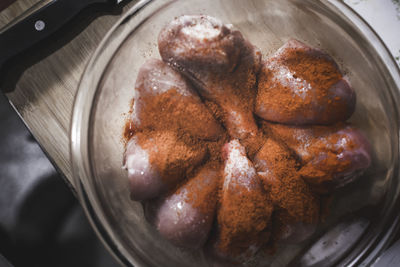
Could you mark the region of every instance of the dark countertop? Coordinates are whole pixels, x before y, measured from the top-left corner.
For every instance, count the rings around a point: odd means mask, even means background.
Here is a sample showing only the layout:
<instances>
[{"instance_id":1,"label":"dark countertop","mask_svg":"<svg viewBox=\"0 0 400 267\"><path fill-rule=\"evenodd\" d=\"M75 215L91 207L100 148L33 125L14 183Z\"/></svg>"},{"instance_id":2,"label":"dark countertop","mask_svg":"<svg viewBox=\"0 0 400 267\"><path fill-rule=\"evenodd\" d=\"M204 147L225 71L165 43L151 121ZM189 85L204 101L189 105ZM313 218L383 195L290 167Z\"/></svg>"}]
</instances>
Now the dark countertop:
<instances>
[{"instance_id":1,"label":"dark countertop","mask_svg":"<svg viewBox=\"0 0 400 267\"><path fill-rule=\"evenodd\" d=\"M108 267L119 266L101 243L90 226L81 207L67 186L15 112L7 102L4 96L0 95L0 148L0 252L0 267L7 266L2 254L15 266L47 266Z\"/></svg>"}]
</instances>

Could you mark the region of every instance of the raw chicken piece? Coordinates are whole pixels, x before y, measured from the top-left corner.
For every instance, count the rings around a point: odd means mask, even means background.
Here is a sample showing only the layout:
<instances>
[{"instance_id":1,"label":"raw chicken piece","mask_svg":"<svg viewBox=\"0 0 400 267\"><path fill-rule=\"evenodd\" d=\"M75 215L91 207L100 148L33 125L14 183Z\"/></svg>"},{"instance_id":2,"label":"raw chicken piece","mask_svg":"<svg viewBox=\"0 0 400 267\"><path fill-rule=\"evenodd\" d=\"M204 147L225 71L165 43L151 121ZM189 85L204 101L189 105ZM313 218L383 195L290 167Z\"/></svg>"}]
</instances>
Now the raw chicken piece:
<instances>
[{"instance_id":1,"label":"raw chicken piece","mask_svg":"<svg viewBox=\"0 0 400 267\"><path fill-rule=\"evenodd\" d=\"M282 240L288 243L296 243L304 240L314 233L315 226L319 219L320 202L318 196L313 193L297 172L297 163L284 145L270 138L269 138L254 158L255 166L262 181L265 189L269 194L276 209L273 220L279 227L280 231L274 230L277 235L272 238Z\"/></svg>"},{"instance_id":2,"label":"raw chicken piece","mask_svg":"<svg viewBox=\"0 0 400 267\"><path fill-rule=\"evenodd\" d=\"M197 175L188 181L170 196L154 201L147 206L147 210L149 221L155 226L162 236L177 246L196 249L202 247L207 239L213 222L217 200L218 188L221 176L220 169L206 165L197 173Z\"/></svg>"},{"instance_id":3,"label":"raw chicken piece","mask_svg":"<svg viewBox=\"0 0 400 267\"><path fill-rule=\"evenodd\" d=\"M233 261L241 262L250 258L259 250L261 246L267 243L270 233L269 222L273 209L272 204L263 190L261 182L258 177L253 165L246 156L245 149L237 140L233 140L224 146L225 158L224 179L217 219L218 221L216 238L213 243L213 253L216 257Z\"/></svg>"},{"instance_id":4,"label":"raw chicken piece","mask_svg":"<svg viewBox=\"0 0 400 267\"><path fill-rule=\"evenodd\" d=\"M169 63L183 71L189 73L195 77L206 78L201 76L211 71L215 72L226 73L232 72L240 61L240 57L243 40L241 33L232 30L232 25L225 25L219 20L213 17L205 15L183 15L172 20L160 33L158 39L158 44L160 53L164 61ZM205 67L211 68L206 72ZM196 73L200 71L203 73Z\"/></svg>"},{"instance_id":5,"label":"raw chicken piece","mask_svg":"<svg viewBox=\"0 0 400 267\"><path fill-rule=\"evenodd\" d=\"M136 91L134 105L134 111L132 117L134 126L139 129L165 130L167 126L171 130L183 131L189 133L191 136L204 139L217 139L222 133L222 128L217 122L202 102L197 94L183 76L162 61L155 59L149 59L141 68L138 75L135 87Z\"/></svg>"},{"instance_id":6,"label":"raw chicken piece","mask_svg":"<svg viewBox=\"0 0 400 267\"><path fill-rule=\"evenodd\" d=\"M270 131L274 135L282 139L291 149L295 151L304 165L300 171L300 175L316 190L322 193L331 191L354 181L371 165L371 145L363 134L356 128L346 124L338 124L330 127L324 126L302 127L286 126L277 124L265 123L266 131Z\"/></svg>"},{"instance_id":7,"label":"raw chicken piece","mask_svg":"<svg viewBox=\"0 0 400 267\"><path fill-rule=\"evenodd\" d=\"M343 76L334 60L326 53L318 49L312 48L296 40L290 40L274 54L271 58L267 59L263 66L259 76L258 92L255 111L258 116L269 121L293 125L316 124L332 124L341 121L347 120L354 112L356 100L356 94L347 81Z\"/></svg>"},{"instance_id":8,"label":"raw chicken piece","mask_svg":"<svg viewBox=\"0 0 400 267\"><path fill-rule=\"evenodd\" d=\"M128 171L128 177L130 182L131 196L132 200L142 200L151 199L157 197L163 192L169 189L182 179L204 160L207 153L206 149L200 146L189 146L177 138L175 134L171 132L159 132L155 133L138 133L128 142L125 154L125 167Z\"/></svg>"},{"instance_id":9,"label":"raw chicken piece","mask_svg":"<svg viewBox=\"0 0 400 267\"><path fill-rule=\"evenodd\" d=\"M199 15L185 15L177 18L167 25L161 32L158 39L159 50L163 60L188 77L196 86L200 94L208 100L216 104L221 115L224 125L231 137L244 140L256 138L258 131L253 115L256 92L255 88L257 75L260 69L261 55L260 51L246 40L239 31L232 29L232 25L225 25L220 21L212 17Z\"/></svg>"}]
</instances>

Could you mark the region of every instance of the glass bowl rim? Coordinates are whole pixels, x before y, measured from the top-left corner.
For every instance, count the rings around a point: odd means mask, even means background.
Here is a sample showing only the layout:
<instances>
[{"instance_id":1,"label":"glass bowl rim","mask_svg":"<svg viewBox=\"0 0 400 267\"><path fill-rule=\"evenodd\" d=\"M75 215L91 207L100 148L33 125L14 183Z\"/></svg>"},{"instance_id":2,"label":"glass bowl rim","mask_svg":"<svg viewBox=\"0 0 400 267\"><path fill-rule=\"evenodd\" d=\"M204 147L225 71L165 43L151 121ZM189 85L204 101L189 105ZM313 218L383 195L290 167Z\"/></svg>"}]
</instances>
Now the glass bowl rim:
<instances>
[{"instance_id":1,"label":"glass bowl rim","mask_svg":"<svg viewBox=\"0 0 400 267\"><path fill-rule=\"evenodd\" d=\"M86 85L91 84L90 78L102 53L109 43L108 41L117 29L121 25L139 12L153 2L159 2L154 0L140 0L129 9L112 27L107 33L97 47L87 64L82 75L74 101L72 117L70 126L70 159L73 179L72 184L77 194L79 200L92 227L109 252L122 264L129 266L133 264L136 266L146 266L146 262L138 254L133 256L121 247L116 244L113 232L98 203L86 192L84 181L90 180L92 174L88 160L89 149L88 144L83 145L88 138L89 124L93 102L98 87L92 87L90 91ZM394 58L383 41L371 26L356 12L347 4L342 0L325 0L325 2L334 6L348 19L353 23L377 53L397 87L396 95L393 100L398 104L400 103L400 70ZM387 246L393 237L393 233L400 228L400 213L393 221L391 226L380 240L385 242L382 242L371 251L369 255L358 255L349 266L354 266L363 262L368 262L372 263ZM112 53L111 58L118 49L117 47ZM366 248L361 252L365 253L368 248ZM101 80L100 76L96 84Z\"/></svg>"}]
</instances>

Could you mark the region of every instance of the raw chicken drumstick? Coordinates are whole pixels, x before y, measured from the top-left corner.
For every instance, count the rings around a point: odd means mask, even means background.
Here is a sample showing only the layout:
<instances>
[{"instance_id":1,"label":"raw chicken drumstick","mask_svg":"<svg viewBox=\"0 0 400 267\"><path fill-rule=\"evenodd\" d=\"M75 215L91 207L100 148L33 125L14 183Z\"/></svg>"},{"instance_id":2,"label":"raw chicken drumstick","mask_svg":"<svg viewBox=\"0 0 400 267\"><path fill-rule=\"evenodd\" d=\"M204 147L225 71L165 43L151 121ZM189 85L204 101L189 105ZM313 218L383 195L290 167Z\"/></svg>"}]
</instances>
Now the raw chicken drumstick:
<instances>
[{"instance_id":1,"label":"raw chicken drumstick","mask_svg":"<svg viewBox=\"0 0 400 267\"><path fill-rule=\"evenodd\" d=\"M207 140L216 140L224 133L222 129L203 103L195 91L182 75L160 60L150 59L141 68L136 82L134 106L132 120L137 134L128 142L125 157L125 166L128 170L131 187L131 195L133 200L141 200L150 199L158 196L185 178L186 173L192 170L202 162L206 155L206 149L198 144L186 143L182 136L189 135L190 138L197 138Z\"/></svg>"},{"instance_id":2,"label":"raw chicken drumstick","mask_svg":"<svg viewBox=\"0 0 400 267\"><path fill-rule=\"evenodd\" d=\"M223 123L231 137L239 139L243 142L257 138L258 130L253 115L256 92L256 77L260 69L261 55L260 51L246 40L239 31L232 29L232 25L225 25L220 21L212 17L199 15L185 15L177 18L170 23L160 32L158 40L159 50L163 60L188 77L196 86L200 94L215 105L217 110L222 114Z\"/></svg>"},{"instance_id":3,"label":"raw chicken drumstick","mask_svg":"<svg viewBox=\"0 0 400 267\"><path fill-rule=\"evenodd\" d=\"M168 131L166 132L154 132L149 135L145 135L141 133L136 134L128 143L125 155L125 167L128 171L128 177L130 182L131 196L132 200L143 200L155 198L173 187L197 166L202 163L207 153L206 149L200 146L190 147L176 137L173 132Z\"/></svg>"},{"instance_id":4,"label":"raw chicken drumstick","mask_svg":"<svg viewBox=\"0 0 400 267\"><path fill-rule=\"evenodd\" d=\"M266 60L260 73L258 87L258 93L256 103L256 114L260 117L268 121L276 122L293 125L316 124L332 124L341 121L345 121L351 116L355 109L356 97L355 93L340 71L337 65L331 57L321 50L309 47L302 43L296 40L290 40L283 46L270 58Z\"/></svg>"},{"instance_id":5,"label":"raw chicken drumstick","mask_svg":"<svg viewBox=\"0 0 400 267\"><path fill-rule=\"evenodd\" d=\"M269 195L276 210L273 220L279 223L281 229L274 238L278 240L284 240L291 243L301 242L310 236L314 231L319 218L320 201L318 196L311 191L309 187L296 171L297 163L293 156L283 144L269 137L263 146L254 158L254 162L259 176L263 183L265 190Z\"/></svg>"},{"instance_id":6,"label":"raw chicken drumstick","mask_svg":"<svg viewBox=\"0 0 400 267\"><path fill-rule=\"evenodd\" d=\"M371 165L371 146L366 137L357 129L351 125L340 123L333 126L306 126L302 127L290 126L268 123L264 123L264 130L276 136L285 142L298 155L303 166L299 172L303 179L308 183L316 190L322 193L327 192L331 192L336 189L354 181Z\"/></svg>"},{"instance_id":7,"label":"raw chicken drumstick","mask_svg":"<svg viewBox=\"0 0 400 267\"><path fill-rule=\"evenodd\" d=\"M192 178L183 185L175 192L167 197L158 199L149 203L146 208L149 221L153 224L163 237L170 241L177 246L196 249L203 246L207 239L213 223L217 201L217 193L221 175L220 168L207 164Z\"/></svg>"},{"instance_id":8,"label":"raw chicken drumstick","mask_svg":"<svg viewBox=\"0 0 400 267\"><path fill-rule=\"evenodd\" d=\"M160 60L154 59L149 59L141 68L138 75L135 88L134 112L132 114L133 125L140 130L146 129L157 130L162 130L166 128L187 133L194 137L205 139L217 139L222 133L222 128L216 121L199 97L197 93L182 75Z\"/></svg>"},{"instance_id":9,"label":"raw chicken drumstick","mask_svg":"<svg viewBox=\"0 0 400 267\"><path fill-rule=\"evenodd\" d=\"M259 250L261 246L267 243L270 233L269 223L273 209L263 189L255 168L246 155L245 148L240 144L238 140L233 140L224 146L225 160L225 164L223 178L223 183L217 219L217 235L213 245L213 251L218 257L235 261L240 261L250 258Z\"/></svg>"},{"instance_id":10,"label":"raw chicken drumstick","mask_svg":"<svg viewBox=\"0 0 400 267\"><path fill-rule=\"evenodd\" d=\"M128 170L133 200L146 200L146 217L157 229L162 236L177 246L195 249L205 246L206 255L215 263L224 266L240 264L250 259L263 247L273 247L279 242L297 243L306 239L314 232L320 216L321 195L350 182L371 163L369 142L354 128L338 123L347 120L353 112L356 100L355 93L331 57L319 50L292 39L262 65L260 51L243 37L240 32L212 17L200 15L186 15L175 18L159 33L158 44L162 61L154 59L147 61L141 68L137 78L132 120L136 132L127 145L124 165ZM222 157L219 148L228 141L225 129L231 139L222 149ZM270 122L276 122L296 126L278 125ZM331 126L314 126L320 124Z\"/></svg>"}]
</instances>

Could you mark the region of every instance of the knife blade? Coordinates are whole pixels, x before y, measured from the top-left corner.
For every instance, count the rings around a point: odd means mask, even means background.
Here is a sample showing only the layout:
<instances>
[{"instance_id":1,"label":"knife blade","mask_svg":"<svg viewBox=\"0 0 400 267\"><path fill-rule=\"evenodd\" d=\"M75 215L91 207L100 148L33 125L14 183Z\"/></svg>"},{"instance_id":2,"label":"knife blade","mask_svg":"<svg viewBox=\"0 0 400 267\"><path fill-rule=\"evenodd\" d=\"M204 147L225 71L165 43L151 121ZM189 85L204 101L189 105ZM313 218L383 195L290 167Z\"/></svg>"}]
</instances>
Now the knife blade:
<instances>
[{"instance_id":1,"label":"knife blade","mask_svg":"<svg viewBox=\"0 0 400 267\"><path fill-rule=\"evenodd\" d=\"M3 0L1 1L0 2L0 11L1 11L6 8L10 5L15 1L17 0Z\"/></svg>"},{"instance_id":2,"label":"knife blade","mask_svg":"<svg viewBox=\"0 0 400 267\"><path fill-rule=\"evenodd\" d=\"M123 0L44 0L35 5L14 21L4 28L0 30L0 69L6 61L24 51L33 45L44 39L56 31L75 16L83 9L93 4L111 4L115 5L120 4Z\"/></svg>"}]
</instances>

